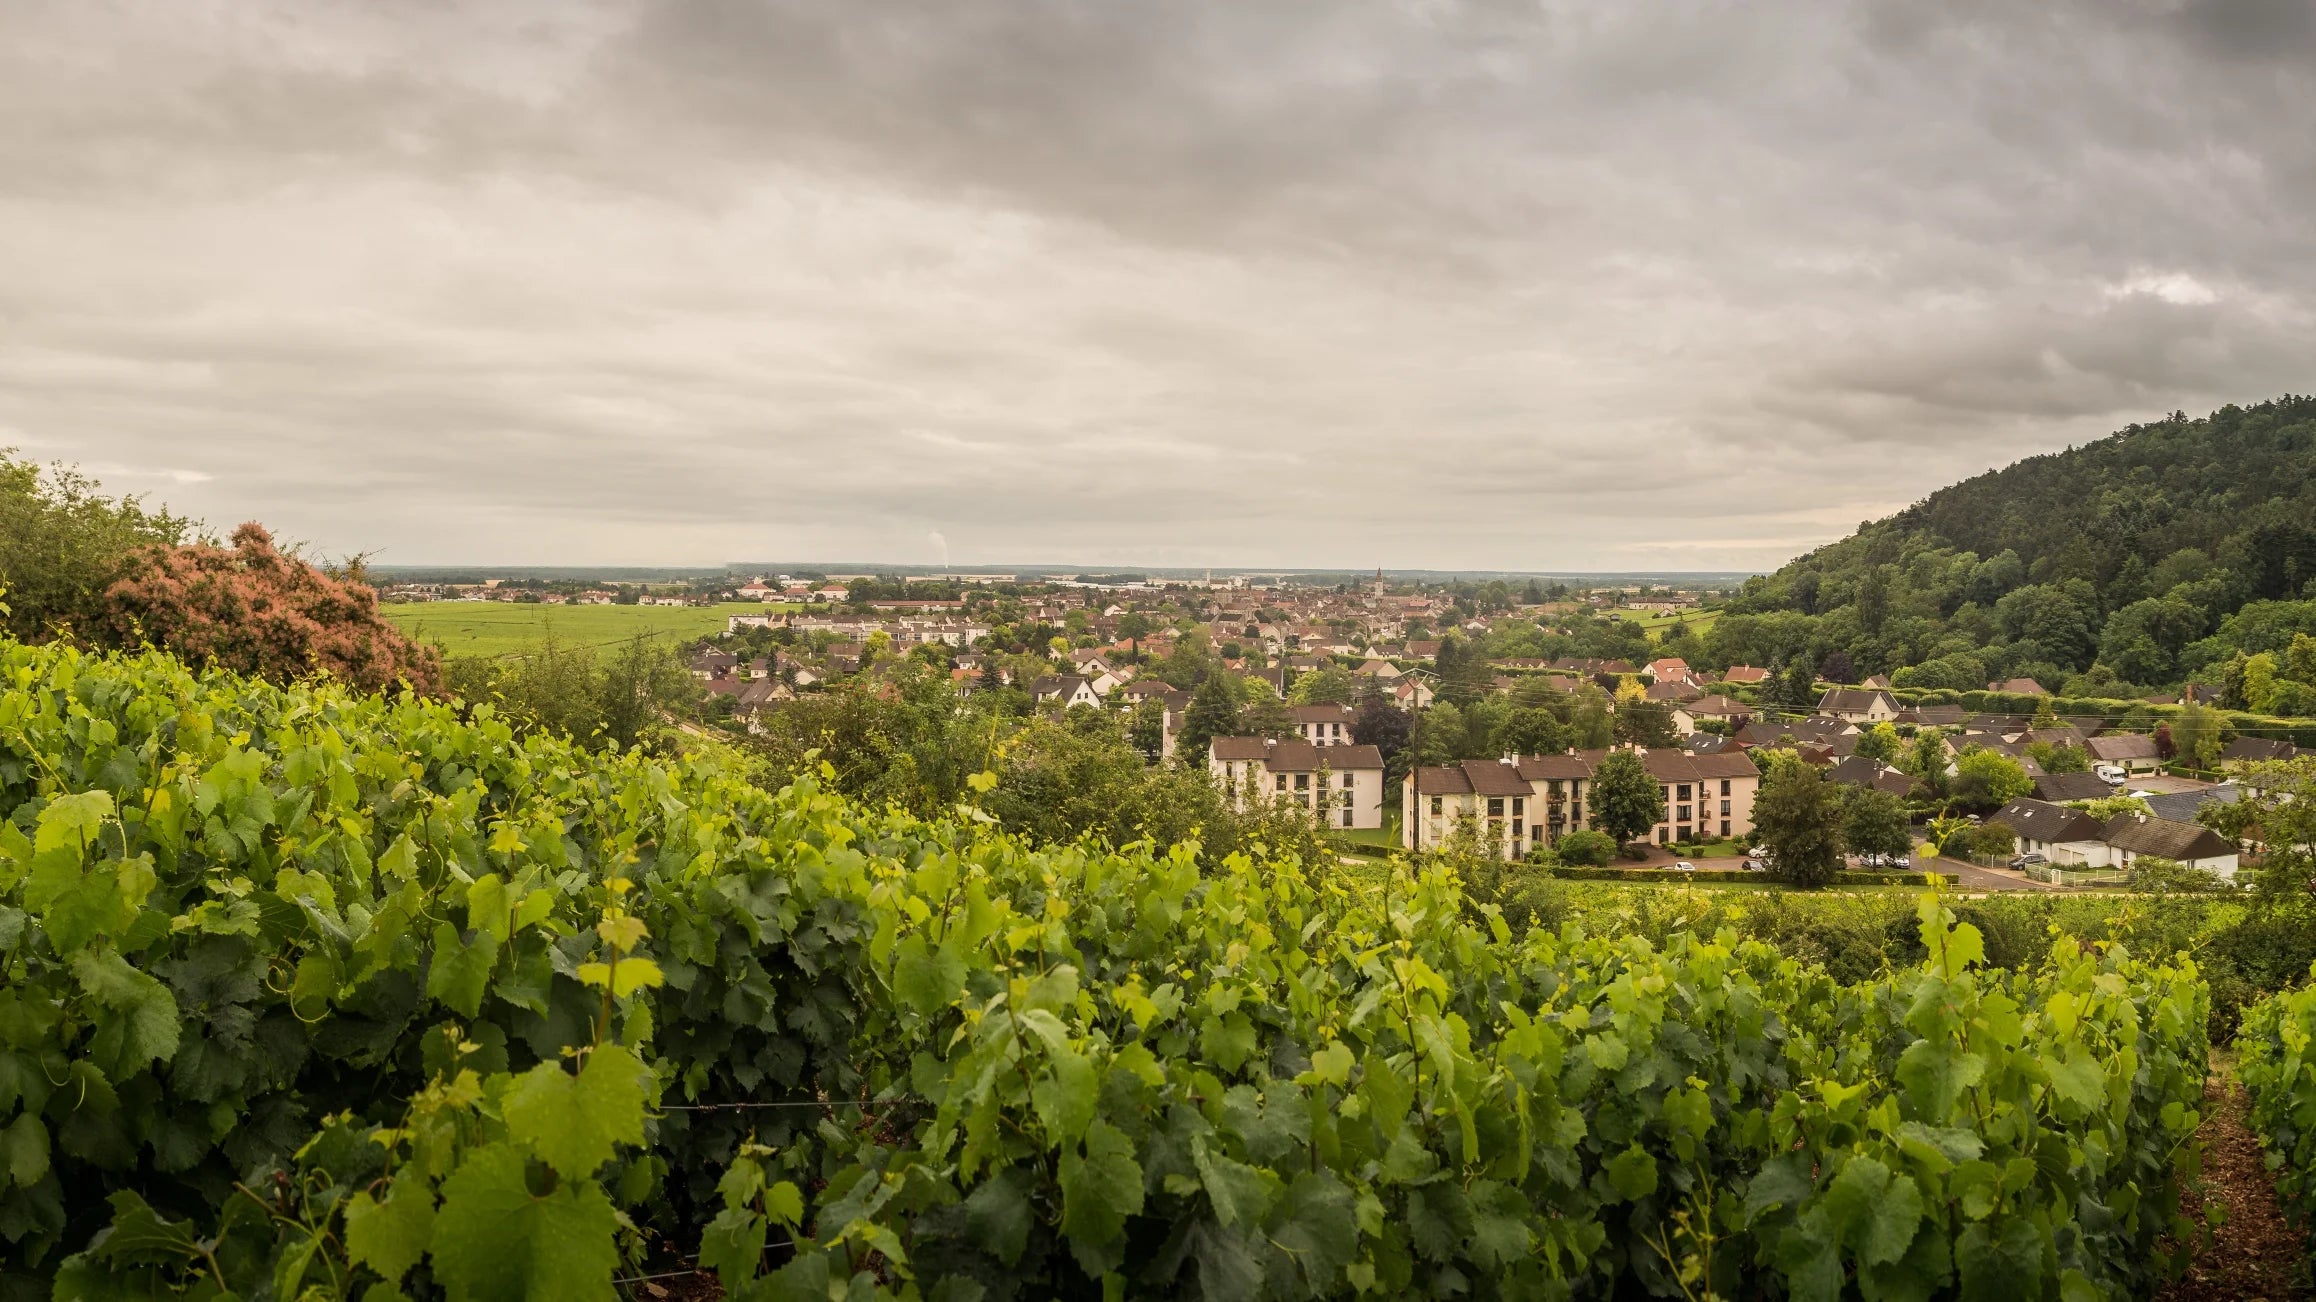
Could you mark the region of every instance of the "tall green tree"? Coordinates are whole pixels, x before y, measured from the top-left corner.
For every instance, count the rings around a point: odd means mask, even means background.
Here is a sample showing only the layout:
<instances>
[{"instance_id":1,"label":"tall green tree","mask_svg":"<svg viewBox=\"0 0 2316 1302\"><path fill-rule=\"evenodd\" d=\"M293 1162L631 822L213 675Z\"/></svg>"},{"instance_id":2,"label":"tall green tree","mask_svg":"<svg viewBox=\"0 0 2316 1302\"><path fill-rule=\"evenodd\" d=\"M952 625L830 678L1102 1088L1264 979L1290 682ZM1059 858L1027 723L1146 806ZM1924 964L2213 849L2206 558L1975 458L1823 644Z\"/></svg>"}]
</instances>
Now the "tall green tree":
<instances>
[{"instance_id":1,"label":"tall green tree","mask_svg":"<svg viewBox=\"0 0 2316 1302\"><path fill-rule=\"evenodd\" d=\"M1794 710L1805 710L1813 707L1819 698L1815 685L1814 663L1806 653L1792 658L1779 673L1774 683L1773 700L1778 704Z\"/></svg>"},{"instance_id":2,"label":"tall green tree","mask_svg":"<svg viewBox=\"0 0 2316 1302\"><path fill-rule=\"evenodd\" d=\"M1945 801L1951 793L1950 756L1944 737L1935 729L1926 728L1919 731L1905 750L1897 765L1916 779L1918 791L1937 801Z\"/></svg>"},{"instance_id":3,"label":"tall green tree","mask_svg":"<svg viewBox=\"0 0 2316 1302\"><path fill-rule=\"evenodd\" d=\"M1652 748L1670 747L1679 744L1668 707L1660 702L1639 699L1621 702L1613 722L1617 741Z\"/></svg>"},{"instance_id":4,"label":"tall green tree","mask_svg":"<svg viewBox=\"0 0 2316 1302\"><path fill-rule=\"evenodd\" d=\"M1952 799L1962 809L1982 814L1992 812L2011 800L2028 795L2033 789L2033 781L2018 762L2000 753L1973 746L1965 749L1956 762Z\"/></svg>"},{"instance_id":5,"label":"tall green tree","mask_svg":"<svg viewBox=\"0 0 2316 1302\"><path fill-rule=\"evenodd\" d=\"M1896 763L1905 743L1891 723L1885 721L1873 725L1861 733L1856 744L1855 754L1886 763Z\"/></svg>"},{"instance_id":6,"label":"tall green tree","mask_svg":"<svg viewBox=\"0 0 2316 1302\"><path fill-rule=\"evenodd\" d=\"M1838 788L1825 780L1815 767L1799 761L1772 765L1754 800L1755 843L1769 856L1776 872L1796 887L1815 888L1827 884L1840 869L1845 846L1843 800Z\"/></svg>"},{"instance_id":7,"label":"tall green tree","mask_svg":"<svg viewBox=\"0 0 2316 1302\"><path fill-rule=\"evenodd\" d=\"M2170 738L2178 757L2200 769L2210 769L2216 767L2223 745L2222 737L2223 721L2218 712L2199 703L2189 703L2170 724Z\"/></svg>"},{"instance_id":8,"label":"tall green tree","mask_svg":"<svg viewBox=\"0 0 2316 1302\"><path fill-rule=\"evenodd\" d=\"M1589 810L1592 826L1622 842L1638 841L1665 818L1666 806L1661 785L1647 770L1641 758L1631 751L1611 751L1594 767Z\"/></svg>"},{"instance_id":9,"label":"tall green tree","mask_svg":"<svg viewBox=\"0 0 2316 1302\"><path fill-rule=\"evenodd\" d=\"M1520 754L1533 755L1558 754L1568 746L1568 728L1549 711L1541 708L1516 708L1506 712L1494 728L1492 750L1499 754Z\"/></svg>"},{"instance_id":10,"label":"tall green tree","mask_svg":"<svg viewBox=\"0 0 2316 1302\"><path fill-rule=\"evenodd\" d=\"M1853 786L1845 789L1843 797L1843 835L1849 851L1864 855L1900 856L1910 854L1912 847L1911 823L1903 800L1894 793L1871 787Z\"/></svg>"},{"instance_id":11,"label":"tall green tree","mask_svg":"<svg viewBox=\"0 0 2316 1302\"><path fill-rule=\"evenodd\" d=\"M1354 743L1376 746L1385 763L1388 778L1395 779L1405 775L1411 716L1393 705L1380 689L1373 689L1363 697L1351 729Z\"/></svg>"},{"instance_id":12,"label":"tall green tree","mask_svg":"<svg viewBox=\"0 0 2316 1302\"><path fill-rule=\"evenodd\" d=\"M1160 756L1163 748L1166 707L1159 697L1145 697L1135 703L1127 713L1127 736L1148 761L1155 762Z\"/></svg>"},{"instance_id":13,"label":"tall green tree","mask_svg":"<svg viewBox=\"0 0 2316 1302\"><path fill-rule=\"evenodd\" d=\"M1613 742L1613 718L1610 699L1605 691L1593 684L1587 684L1577 692L1569 713L1570 745L1579 749L1594 750L1608 747Z\"/></svg>"},{"instance_id":14,"label":"tall green tree","mask_svg":"<svg viewBox=\"0 0 2316 1302\"><path fill-rule=\"evenodd\" d=\"M1199 682L1185 711L1182 729L1177 739L1178 753L1190 766L1203 768L1213 737L1240 735L1240 707L1235 693L1227 679L1215 672Z\"/></svg>"},{"instance_id":15,"label":"tall green tree","mask_svg":"<svg viewBox=\"0 0 2316 1302\"><path fill-rule=\"evenodd\" d=\"M1289 699L1296 704L1349 704L1357 697L1357 681L1348 670L1332 665L1325 668L1302 674L1294 680Z\"/></svg>"},{"instance_id":16,"label":"tall green tree","mask_svg":"<svg viewBox=\"0 0 2316 1302\"><path fill-rule=\"evenodd\" d=\"M1236 723L1241 735L1266 737L1279 740L1290 740L1298 737L1297 722L1291 707L1266 687L1257 684L1250 694L1252 698L1240 707Z\"/></svg>"}]
</instances>

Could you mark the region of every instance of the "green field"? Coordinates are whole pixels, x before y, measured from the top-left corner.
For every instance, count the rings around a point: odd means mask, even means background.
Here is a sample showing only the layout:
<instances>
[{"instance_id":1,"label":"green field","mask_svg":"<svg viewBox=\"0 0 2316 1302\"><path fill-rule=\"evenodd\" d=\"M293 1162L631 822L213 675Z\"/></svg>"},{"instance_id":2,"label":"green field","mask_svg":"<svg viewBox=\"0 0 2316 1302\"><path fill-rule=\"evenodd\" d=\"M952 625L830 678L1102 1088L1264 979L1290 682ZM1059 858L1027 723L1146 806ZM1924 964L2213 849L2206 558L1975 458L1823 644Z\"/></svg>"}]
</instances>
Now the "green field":
<instances>
[{"instance_id":1,"label":"green field","mask_svg":"<svg viewBox=\"0 0 2316 1302\"><path fill-rule=\"evenodd\" d=\"M1610 617L1629 620L1639 624L1654 638L1676 622L1684 622L1696 633L1701 635L1710 629L1722 613L1717 609L1685 612L1676 614L1646 613L1616 609L1605 612Z\"/></svg>"},{"instance_id":2,"label":"green field","mask_svg":"<svg viewBox=\"0 0 2316 1302\"><path fill-rule=\"evenodd\" d=\"M645 635L693 638L724 631L727 615L798 609L791 605L733 602L704 607L586 605L582 606L487 602L386 604L380 608L387 618L420 642L441 644L446 656L497 655L518 652L551 633L563 643L599 646Z\"/></svg>"}]
</instances>

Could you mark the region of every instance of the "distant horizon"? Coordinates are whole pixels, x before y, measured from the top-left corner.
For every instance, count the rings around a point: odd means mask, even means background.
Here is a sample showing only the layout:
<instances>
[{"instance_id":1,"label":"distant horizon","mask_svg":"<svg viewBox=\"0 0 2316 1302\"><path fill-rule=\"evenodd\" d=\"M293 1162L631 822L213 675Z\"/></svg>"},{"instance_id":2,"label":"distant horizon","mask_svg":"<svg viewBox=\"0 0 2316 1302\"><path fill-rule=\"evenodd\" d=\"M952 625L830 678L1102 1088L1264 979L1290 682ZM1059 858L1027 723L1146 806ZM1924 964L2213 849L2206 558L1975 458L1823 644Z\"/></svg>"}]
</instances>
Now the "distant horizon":
<instances>
[{"instance_id":1,"label":"distant horizon","mask_svg":"<svg viewBox=\"0 0 2316 1302\"><path fill-rule=\"evenodd\" d=\"M702 577L751 573L890 574L910 578L963 574L1053 575L1058 574L1138 574L1168 578L1264 576L1312 576L1373 577L1377 569L1330 566L1163 566L1069 563L1035 563L985 562L942 566L847 560L843 561L742 561L703 565L504 565L488 563L370 565L370 572L382 575L462 573L616 578L622 575L688 575ZM1680 581L1709 582L1741 580L1771 572L1766 570L1569 570L1385 568L1380 571L1387 580L1467 579Z\"/></svg>"}]
</instances>

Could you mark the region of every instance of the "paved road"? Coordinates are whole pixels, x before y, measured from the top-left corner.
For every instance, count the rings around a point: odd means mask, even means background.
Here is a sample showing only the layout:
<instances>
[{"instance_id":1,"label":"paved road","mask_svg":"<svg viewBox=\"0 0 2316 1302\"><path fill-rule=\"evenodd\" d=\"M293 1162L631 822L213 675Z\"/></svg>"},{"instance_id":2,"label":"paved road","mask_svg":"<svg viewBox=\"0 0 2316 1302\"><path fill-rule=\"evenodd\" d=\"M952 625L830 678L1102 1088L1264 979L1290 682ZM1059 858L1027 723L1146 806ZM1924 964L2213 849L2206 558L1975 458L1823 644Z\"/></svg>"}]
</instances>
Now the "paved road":
<instances>
[{"instance_id":1,"label":"paved road","mask_svg":"<svg viewBox=\"0 0 2316 1302\"><path fill-rule=\"evenodd\" d=\"M1972 891L2006 891L2017 890L2046 891L2062 889L2052 885L2027 879L2019 872L2003 869L1991 869L1968 862L1939 857L1926 860L1928 870L1954 874L1960 889Z\"/></svg>"}]
</instances>

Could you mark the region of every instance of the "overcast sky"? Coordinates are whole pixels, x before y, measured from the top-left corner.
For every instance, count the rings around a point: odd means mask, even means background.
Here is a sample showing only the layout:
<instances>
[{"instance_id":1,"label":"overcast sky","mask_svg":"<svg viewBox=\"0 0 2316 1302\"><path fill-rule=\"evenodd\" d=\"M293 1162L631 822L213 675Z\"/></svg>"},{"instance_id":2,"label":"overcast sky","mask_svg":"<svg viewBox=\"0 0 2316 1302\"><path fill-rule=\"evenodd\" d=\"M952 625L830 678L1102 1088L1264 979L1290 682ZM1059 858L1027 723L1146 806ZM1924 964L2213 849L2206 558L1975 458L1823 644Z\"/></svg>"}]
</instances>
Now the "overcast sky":
<instances>
[{"instance_id":1,"label":"overcast sky","mask_svg":"<svg viewBox=\"0 0 2316 1302\"><path fill-rule=\"evenodd\" d=\"M742 558L1575 569L1766 568L1959 477L2160 415L2316 388L2316 6L2301 0L1961 0L1844 4L1301 0L487 0L0 0L0 440L226 527L250 517L330 551L376 550L384 563L711 564Z\"/></svg>"}]
</instances>

